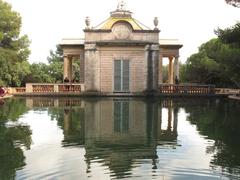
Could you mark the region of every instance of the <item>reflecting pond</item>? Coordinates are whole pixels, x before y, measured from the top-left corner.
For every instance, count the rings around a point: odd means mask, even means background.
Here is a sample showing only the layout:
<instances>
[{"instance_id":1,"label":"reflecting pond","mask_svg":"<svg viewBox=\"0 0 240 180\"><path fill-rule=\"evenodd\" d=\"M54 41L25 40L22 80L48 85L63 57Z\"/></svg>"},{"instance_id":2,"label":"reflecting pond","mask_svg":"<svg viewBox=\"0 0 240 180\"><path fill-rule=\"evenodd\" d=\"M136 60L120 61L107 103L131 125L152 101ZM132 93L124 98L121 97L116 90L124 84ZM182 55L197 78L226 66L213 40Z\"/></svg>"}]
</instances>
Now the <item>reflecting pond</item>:
<instances>
[{"instance_id":1,"label":"reflecting pond","mask_svg":"<svg viewBox=\"0 0 240 180\"><path fill-rule=\"evenodd\" d=\"M224 99L186 98L167 99L153 98L12 98L0 103L0 179L82 179L161 179L240 179L240 103Z\"/></svg>"}]
</instances>

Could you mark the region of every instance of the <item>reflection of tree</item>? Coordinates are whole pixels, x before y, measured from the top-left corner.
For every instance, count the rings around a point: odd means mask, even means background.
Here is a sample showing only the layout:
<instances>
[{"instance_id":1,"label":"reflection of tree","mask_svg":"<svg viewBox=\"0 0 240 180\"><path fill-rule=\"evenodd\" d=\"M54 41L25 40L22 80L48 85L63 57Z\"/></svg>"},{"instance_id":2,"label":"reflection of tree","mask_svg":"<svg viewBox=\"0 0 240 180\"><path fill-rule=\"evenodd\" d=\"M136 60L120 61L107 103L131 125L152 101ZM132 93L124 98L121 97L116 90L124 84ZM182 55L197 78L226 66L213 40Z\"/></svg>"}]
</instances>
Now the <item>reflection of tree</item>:
<instances>
[{"instance_id":1,"label":"reflection of tree","mask_svg":"<svg viewBox=\"0 0 240 180\"><path fill-rule=\"evenodd\" d=\"M229 102L226 100L210 100L207 105L199 107L189 107L185 109L190 113L188 119L192 124L196 124L198 129L202 135L204 135L211 139L215 140L214 146L210 146L206 149L208 153L214 154L213 158L210 165L214 168L217 166L222 166L223 171L227 171L232 174L240 175L240 171L235 168L240 166L240 143L239 139L240 135L240 123L239 119L240 115L240 104L236 102Z\"/></svg>"},{"instance_id":2,"label":"reflection of tree","mask_svg":"<svg viewBox=\"0 0 240 180\"><path fill-rule=\"evenodd\" d=\"M16 99L13 98L5 100L5 104L0 108L0 120L1 122L11 120L11 121L15 121L20 117L18 116L22 115L27 112L26 101L25 99Z\"/></svg>"},{"instance_id":3,"label":"reflection of tree","mask_svg":"<svg viewBox=\"0 0 240 180\"><path fill-rule=\"evenodd\" d=\"M23 167L25 164L24 159L25 161L25 158L22 150L21 147L24 146L28 149L30 148L31 142L31 131L29 127L15 122L13 125L6 125L7 122L12 121L16 121L19 117L21 115L27 111L26 107L23 100L19 99L18 100L12 99L10 99L1 107L0 112L0 168L0 179L14 179L16 169Z\"/></svg>"},{"instance_id":4,"label":"reflection of tree","mask_svg":"<svg viewBox=\"0 0 240 180\"><path fill-rule=\"evenodd\" d=\"M63 130L64 135L63 146L67 146L84 144L84 114L83 109L79 108L81 107L67 106L69 107L55 108L50 108L49 107L48 112L51 117L51 119L55 119L58 123L58 127L59 125Z\"/></svg>"}]
</instances>

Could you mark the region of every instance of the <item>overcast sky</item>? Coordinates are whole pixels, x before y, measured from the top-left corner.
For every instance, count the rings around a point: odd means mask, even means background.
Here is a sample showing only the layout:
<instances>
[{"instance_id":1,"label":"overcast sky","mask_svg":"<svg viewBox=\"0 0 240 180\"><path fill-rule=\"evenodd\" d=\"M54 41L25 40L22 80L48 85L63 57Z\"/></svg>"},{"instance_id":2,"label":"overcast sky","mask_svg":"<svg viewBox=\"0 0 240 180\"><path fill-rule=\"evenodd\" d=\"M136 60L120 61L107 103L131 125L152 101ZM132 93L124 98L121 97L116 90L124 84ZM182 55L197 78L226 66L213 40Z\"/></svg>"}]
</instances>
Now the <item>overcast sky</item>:
<instances>
[{"instance_id":1,"label":"overcast sky","mask_svg":"<svg viewBox=\"0 0 240 180\"><path fill-rule=\"evenodd\" d=\"M199 46L210 39L216 37L213 30L218 27L225 28L233 25L238 21L240 21L240 9L225 4L225 0L138 0L126 0L127 8L133 12L133 17L149 27L153 28L153 17L159 17L160 38L166 39L173 38L173 39L177 38L182 42L183 46L180 52L180 58L183 63L192 53L196 53ZM4 0L12 4L13 9L19 12L22 18L22 34L27 34L31 40L31 44L30 48L32 52L29 59L30 62L47 62L47 57L50 49L55 50L55 46L60 42L62 38L83 38L83 29L85 25L84 21L86 16L91 17L91 26L96 26L104 20L108 18L110 11L116 10L118 0L33 0Z\"/></svg>"}]
</instances>

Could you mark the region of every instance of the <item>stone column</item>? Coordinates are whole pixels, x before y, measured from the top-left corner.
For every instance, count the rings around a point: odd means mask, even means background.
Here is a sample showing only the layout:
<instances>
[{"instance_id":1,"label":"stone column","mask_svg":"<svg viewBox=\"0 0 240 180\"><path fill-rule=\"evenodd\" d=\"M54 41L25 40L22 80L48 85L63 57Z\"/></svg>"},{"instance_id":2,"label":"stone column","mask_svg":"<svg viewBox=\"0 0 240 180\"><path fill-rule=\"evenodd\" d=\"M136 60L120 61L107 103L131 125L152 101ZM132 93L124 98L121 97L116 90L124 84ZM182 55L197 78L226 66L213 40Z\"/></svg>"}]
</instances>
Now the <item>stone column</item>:
<instances>
[{"instance_id":1,"label":"stone column","mask_svg":"<svg viewBox=\"0 0 240 180\"><path fill-rule=\"evenodd\" d=\"M168 76L168 84L173 84L174 80L173 82L173 57L169 57L169 63Z\"/></svg>"},{"instance_id":2,"label":"stone column","mask_svg":"<svg viewBox=\"0 0 240 180\"><path fill-rule=\"evenodd\" d=\"M158 84L162 84L163 82L163 57L161 53L161 52L160 50L159 59L159 79Z\"/></svg>"},{"instance_id":3,"label":"stone column","mask_svg":"<svg viewBox=\"0 0 240 180\"><path fill-rule=\"evenodd\" d=\"M179 78L179 60L178 56L176 56L174 62L174 80L176 76L178 80Z\"/></svg>"},{"instance_id":4,"label":"stone column","mask_svg":"<svg viewBox=\"0 0 240 180\"><path fill-rule=\"evenodd\" d=\"M65 55L64 58L64 67L63 80L66 78L68 78L69 82L72 82L72 57Z\"/></svg>"},{"instance_id":5,"label":"stone column","mask_svg":"<svg viewBox=\"0 0 240 180\"><path fill-rule=\"evenodd\" d=\"M68 74L69 74L68 70L69 70L68 66L69 68L69 62L68 57L66 54L64 57L64 62L63 67L64 65L63 69L64 73L63 71L63 81L66 77L67 78L69 79Z\"/></svg>"},{"instance_id":6,"label":"stone column","mask_svg":"<svg viewBox=\"0 0 240 180\"><path fill-rule=\"evenodd\" d=\"M68 72L69 82L72 82L73 79L72 74L72 63L73 57L70 57L68 58L69 60Z\"/></svg>"}]
</instances>

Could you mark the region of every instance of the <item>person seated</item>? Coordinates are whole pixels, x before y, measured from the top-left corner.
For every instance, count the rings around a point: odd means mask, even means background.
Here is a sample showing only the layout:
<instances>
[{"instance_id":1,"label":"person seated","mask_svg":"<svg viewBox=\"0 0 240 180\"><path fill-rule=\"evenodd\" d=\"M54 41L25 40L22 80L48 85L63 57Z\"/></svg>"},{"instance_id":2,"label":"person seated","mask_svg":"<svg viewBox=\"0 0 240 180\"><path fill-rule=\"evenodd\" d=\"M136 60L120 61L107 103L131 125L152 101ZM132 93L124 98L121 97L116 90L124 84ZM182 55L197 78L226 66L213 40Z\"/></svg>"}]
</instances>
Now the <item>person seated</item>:
<instances>
[{"instance_id":1,"label":"person seated","mask_svg":"<svg viewBox=\"0 0 240 180\"><path fill-rule=\"evenodd\" d=\"M179 80L177 76L175 76L175 84L178 85L179 84Z\"/></svg>"},{"instance_id":2,"label":"person seated","mask_svg":"<svg viewBox=\"0 0 240 180\"><path fill-rule=\"evenodd\" d=\"M7 90L5 88L1 87L0 88L0 96L2 97L6 95L7 94Z\"/></svg>"},{"instance_id":3,"label":"person seated","mask_svg":"<svg viewBox=\"0 0 240 180\"><path fill-rule=\"evenodd\" d=\"M64 79L64 83L69 83L69 81L68 77L65 77Z\"/></svg>"}]
</instances>

